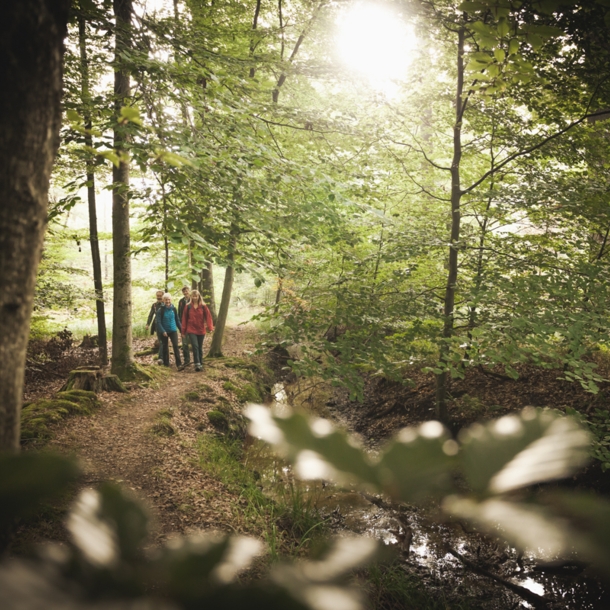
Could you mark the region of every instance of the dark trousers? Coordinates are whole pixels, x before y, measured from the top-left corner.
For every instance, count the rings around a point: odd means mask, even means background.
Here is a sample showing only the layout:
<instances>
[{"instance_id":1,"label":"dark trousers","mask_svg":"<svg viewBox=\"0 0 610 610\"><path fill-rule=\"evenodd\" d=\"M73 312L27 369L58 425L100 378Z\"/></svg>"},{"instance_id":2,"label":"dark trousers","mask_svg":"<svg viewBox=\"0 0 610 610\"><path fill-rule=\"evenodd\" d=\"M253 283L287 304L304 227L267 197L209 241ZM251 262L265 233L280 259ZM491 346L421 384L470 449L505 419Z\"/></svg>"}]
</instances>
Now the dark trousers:
<instances>
[{"instance_id":1,"label":"dark trousers","mask_svg":"<svg viewBox=\"0 0 610 610\"><path fill-rule=\"evenodd\" d=\"M202 365L203 356L202 349L205 338L205 334L203 335L198 335L190 333L186 336L192 347L193 353L193 357L195 365ZM185 338L183 338L183 343L185 342Z\"/></svg>"},{"instance_id":2,"label":"dark trousers","mask_svg":"<svg viewBox=\"0 0 610 610\"><path fill-rule=\"evenodd\" d=\"M161 333L157 333L158 341L159 344L158 357L159 360L163 360L163 336Z\"/></svg>"},{"instance_id":3,"label":"dark trousers","mask_svg":"<svg viewBox=\"0 0 610 610\"><path fill-rule=\"evenodd\" d=\"M191 364L190 363L189 343L185 336L182 336L182 351L185 365Z\"/></svg>"},{"instance_id":4,"label":"dark trousers","mask_svg":"<svg viewBox=\"0 0 610 610\"><path fill-rule=\"evenodd\" d=\"M168 332L166 336L162 336L163 352L163 361L165 366L169 366L169 340L171 339L173 349L174 353L176 366L181 366L181 361L180 352L178 344L178 334L176 330L172 332Z\"/></svg>"}]
</instances>

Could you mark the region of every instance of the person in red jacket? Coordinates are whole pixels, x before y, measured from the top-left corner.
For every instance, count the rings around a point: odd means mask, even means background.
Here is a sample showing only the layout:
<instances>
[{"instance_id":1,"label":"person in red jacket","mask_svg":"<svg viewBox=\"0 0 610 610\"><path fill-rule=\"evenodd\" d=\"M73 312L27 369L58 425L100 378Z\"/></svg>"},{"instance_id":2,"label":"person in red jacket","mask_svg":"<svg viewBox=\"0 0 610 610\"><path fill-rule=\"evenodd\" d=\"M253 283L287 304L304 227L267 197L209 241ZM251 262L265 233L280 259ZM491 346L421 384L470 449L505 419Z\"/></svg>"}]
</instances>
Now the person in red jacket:
<instances>
[{"instance_id":1,"label":"person in red jacket","mask_svg":"<svg viewBox=\"0 0 610 610\"><path fill-rule=\"evenodd\" d=\"M182 316L182 328L183 342L185 337L191 343L196 371L201 371L203 358L202 349L206 333L206 330L210 332L214 330L212 317L208 307L204 303L200 294L197 290L190 291L190 301L184 308Z\"/></svg>"}]
</instances>

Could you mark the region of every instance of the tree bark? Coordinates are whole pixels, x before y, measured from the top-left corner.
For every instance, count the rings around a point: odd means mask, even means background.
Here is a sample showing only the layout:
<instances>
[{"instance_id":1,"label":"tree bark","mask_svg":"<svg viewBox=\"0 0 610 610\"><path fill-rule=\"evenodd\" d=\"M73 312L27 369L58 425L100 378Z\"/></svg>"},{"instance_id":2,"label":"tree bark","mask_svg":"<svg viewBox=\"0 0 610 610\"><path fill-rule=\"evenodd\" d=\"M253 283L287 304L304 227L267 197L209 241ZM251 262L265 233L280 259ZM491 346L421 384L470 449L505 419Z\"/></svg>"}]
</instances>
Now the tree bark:
<instances>
[{"instance_id":1,"label":"tree bark","mask_svg":"<svg viewBox=\"0 0 610 610\"><path fill-rule=\"evenodd\" d=\"M96 203L95 180L94 164L92 159L88 158L86 162L86 172L91 250L96 301L96 308L98 332L98 342L100 362L104 367L108 362L108 357L104 300L100 253L98 234ZM90 148L94 147L91 134L92 124L90 102L89 75L86 38L86 23L84 17L81 13L78 17L81 79L81 93L82 97L84 126L87 131L85 135L85 144Z\"/></svg>"},{"instance_id":2,"label":"tree bark","mask_svg":"<svg viewBox=\"0 0 610 610\"><path fill-rule=\"evenodd\" d=\"M447 399L447 394L450 342L453 335L453 331L455 296L458 274L458 254L459 246L461 213L460 208L462 193L460 181L460 165L462 153L461 134L464 105L463 100L464 66L463 60L465 31L462 26L458 32L456 101L455 99L456 118L453 131L453 157L451 167L451 229L448 268L447 282L445 291L443 316L444 320L442 336L440 344L440 367L443 371L436 376L436 417L442 422L448 422Z\"/></svg>"},{"instance_id":3,"label":"tree bark","mask_svg":"<svg viewBox=\"0 0 610 610\"><path fill-rule=\"evenodd\" d=\"M23 0L3 3L0 21L0 89L0 271L0 330L2 337L0 344L0 451L17 451L19 447L20 419L26 351L36 275L45 231L50 173L59 142L63 39L66 31L70 0Z\"/></svg>"},{"instance_id":4,"label":"tree bark","mask_svg":"<svg viewBox=\"0 0 610 610\"><path fill-rule=\"evenodd\" d=\"M123 379L131 377L133 365L132 346L131 258L130 243L129 192L129 162L123 156L118 167L113 167L113 220L114 282L112 364L112 373ZM121 54L130 47L130 25L132 13L132 0L114 0L113 5L116 22L115 43L115 65L114 88L116 119L119 121L121 107L125 105L126 100L130 95L130 78L128 73L121 65L122 61ZM125 124L117 123L114 132L114 146L117 154L126 153L128 141Z\"/></svg>"},{"instance_id":5,"label":"tree bark","mask_svg":"<svg viewBox=\"0 0 610 610\"><path fill-rule=\"evenodd\" d=\"M229 256L229 263L226 269L222 295L221 302L211 346L208 356L213 357L222 357L222 342L228 314L234 278L234 269L233 265L235 245L235 238L233 237L231 242Z\"/></svg>"},{"instance_id":6,"label":"tree bark","mask_svg":"<svg viewBox=\"0 0 610 610\"><path fill-rule=\"evenodd\" d=\"M213 263L209 262L201 271L201 291L202 297L209 309L214 323L216 326L218 317L216 308L214 284L213 273Z\"/></svg>"}]
</instances>

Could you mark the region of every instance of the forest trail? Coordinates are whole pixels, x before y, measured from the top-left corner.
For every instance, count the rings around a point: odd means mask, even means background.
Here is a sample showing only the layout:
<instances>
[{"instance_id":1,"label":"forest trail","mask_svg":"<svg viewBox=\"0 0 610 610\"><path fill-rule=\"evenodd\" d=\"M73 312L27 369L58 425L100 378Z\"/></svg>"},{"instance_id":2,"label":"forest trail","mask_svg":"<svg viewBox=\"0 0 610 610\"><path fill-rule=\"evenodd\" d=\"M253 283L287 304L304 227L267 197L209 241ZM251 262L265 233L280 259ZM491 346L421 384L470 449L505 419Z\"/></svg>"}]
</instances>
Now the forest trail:
<instances>
[{"instance_id":1,"label":"forest trail","mask_svg":"<svg viewBox=\"0 0 610 610\"><path fill-rule=\"evenodd\" d=\"M235 529L229 520L237 500L217 481L209 476L198 466L197 437L203 432L213 430L206 415L214 407L212 399L194 397L204 383L219 395L235 400L222 386L223 381L215 376L216 366L204 363L204 372L195 372L193 365L181 372L171 368L167 378L144 387L133 388L128 394L100 393L102 408L91 416L69 418L56 431L46 448L72 455L80 461L85 472L83 487L93 487L103 481L114 481L132 490L149 508L153 522L151 542L158 543L172 533L183 533L192 529L221 529L225 531ZM227 328L224 347L225 356L243 356L254 340L253 331L246 326ZM151 429L161 421L170 422L173 432L156 434ZM232 371L223 371L223 376L231 377ZM184 397L191 392L190 400Z\"/></svg>"}]
</instances>

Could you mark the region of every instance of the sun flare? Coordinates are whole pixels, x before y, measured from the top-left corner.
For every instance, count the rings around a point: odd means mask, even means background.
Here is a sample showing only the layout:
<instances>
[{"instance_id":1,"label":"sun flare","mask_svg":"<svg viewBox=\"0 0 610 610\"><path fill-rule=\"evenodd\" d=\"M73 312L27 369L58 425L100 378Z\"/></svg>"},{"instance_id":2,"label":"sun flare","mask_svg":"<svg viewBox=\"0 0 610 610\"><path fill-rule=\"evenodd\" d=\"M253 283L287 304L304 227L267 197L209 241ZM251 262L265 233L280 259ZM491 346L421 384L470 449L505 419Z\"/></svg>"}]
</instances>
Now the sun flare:
<instances>
[{"instance_id":1,"label":"sun flare","mask_svg":"<svg viewBox=\"0 0 610 610\"><path fill-rule=\"evenodd\" d=\"M338 19L338 30L336 41L338 54L342 62L350 69L368 77L372 84L401 80L405 77L417 46L417 40L412 26L406 22L403 16L382 2L358 2L353 4Z\"/></svg>"}]
</instances>

